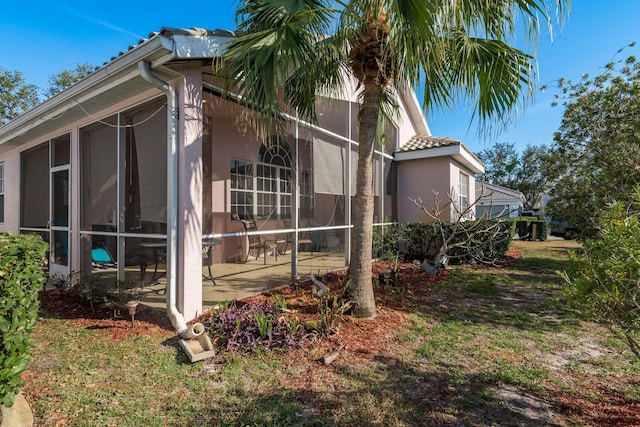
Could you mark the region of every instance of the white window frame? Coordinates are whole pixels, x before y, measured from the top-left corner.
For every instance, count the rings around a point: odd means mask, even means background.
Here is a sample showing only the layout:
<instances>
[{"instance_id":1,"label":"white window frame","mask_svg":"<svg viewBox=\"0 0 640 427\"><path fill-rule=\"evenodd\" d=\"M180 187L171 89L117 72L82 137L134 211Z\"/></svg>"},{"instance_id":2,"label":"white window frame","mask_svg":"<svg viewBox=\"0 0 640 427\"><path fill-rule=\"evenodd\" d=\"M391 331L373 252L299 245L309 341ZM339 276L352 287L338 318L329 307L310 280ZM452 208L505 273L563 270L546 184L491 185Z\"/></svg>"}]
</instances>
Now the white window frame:
<instances>
[{"instance_id":1,"label":"white window frame","mask_svg":"<svg viewBox=\"0 0 640 427\"><path fill-rule=\"evenodd\" d=\"M5 221L5 202L4 204L5 199L4 194L5 196L4 185L4 162L0 162L0 223L4 223Z\"/></svg>"},{"instance_id":2,"label":"white window frame","mask_svg":"<svg viewBox=\"0 0 640 427\"><path fill-rule=\"evenodd\" d=\"M256 185L254 175L255 166L253 162L237 159L231 159L231 166L230 171L231 181L230 185L231 193L231 215L233 220L239 220L246 219L244 215L240 215L239 211L244 213L248 211L255 216L255 190ZM250 173L239 173L241 165L243 171L246 172L250 169Z\"/></svg>"},{"instance_id":3,"label":"white window frame","mask_svg":"<svg viewBox=\"0 0 640 427\"><path fill-rule=\"evenodd\" d=\"M460 215L466 218L469 217L470 212L465 215L465 211L468 209L469 203L469 186L470 180L469 175L464 173L465 172L460 171L459 182L459 207Z\"/></svg>"},{"instance_id":4,"label":"white window frame","mask_svg":"<svg viewBox=\"0 0 640 427\"><path fill-rule=\"evenodd\" d=\"M279 138L274 136L269 138L261 145L257 162L232 158L230 172L231 179L230 190L230 211L232 220L255 219L276 219L291 218L293 205L292 178L293 169L291 165L291 150L287 143L279 143ZM233 173L242 169L244 173Z\"/></svg>"},{"instance_id":5,"label":"white window frame","mask_svg":"<svg viewBox=\"0 0 640 427\"><path fill-rule=\"evenodd\" d=\"M292 168L260 162L253 162L231 158L232 163L236 165L242 164L251 166L251 175L231 173L232 178L230 187L231 191L231 215L233 220L250 219L242 217L239 212L246 212L245 208L239 210L240 207L248 207L254 219L259 218L265 219L270 218L274 219L291 218L292 202L291 182L284 177L291 176ZM241 197L245 202L249 198L252 203L237 203ZM239 186L238 184L241 180L252 185ZM267 175L267 171L272 172Z\"/></svg>"}]
</instances>

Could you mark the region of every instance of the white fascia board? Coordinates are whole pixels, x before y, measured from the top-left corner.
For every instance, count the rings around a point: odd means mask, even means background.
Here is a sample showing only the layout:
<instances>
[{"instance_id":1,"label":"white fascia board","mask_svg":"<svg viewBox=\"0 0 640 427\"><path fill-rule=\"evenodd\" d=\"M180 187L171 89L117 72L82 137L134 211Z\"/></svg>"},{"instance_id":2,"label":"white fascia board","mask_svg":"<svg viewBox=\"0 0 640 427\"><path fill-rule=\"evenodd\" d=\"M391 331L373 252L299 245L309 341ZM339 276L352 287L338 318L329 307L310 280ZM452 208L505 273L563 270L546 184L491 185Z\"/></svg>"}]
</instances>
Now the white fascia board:
<instances>
[{"instance_id":1,"label":"white fascia board","mask_svg":"<svg viewBox=\"0 0 640 427\"><path fill-rule=\"evenodd\" d=\"M468 167L471 172L475 174L480 174L485 172L485 165L472 153L465 147L467 146L462 145L461 155L464 159L463 165L464 163L466 167Z\"/></svg>"},{"instance_id":2,"label":"white fascia board","mask_svg":"<svg viewBox=\"0 0 640 427\"><path fill-rule=\"evenodd\" d=\"M152 54L164 48L161 37L154 37L134 49L127 52L101 67L77 83L57 94L0 128L0 146L12 139L25 133L39 124L64 113L68 107L69 103L75 100L79 102L92 98L117 84L139 75L137 71L137 62L146 59ZM136 71L130 71L111 83L107 81L133 65L136 65ZM166 52L169 54L162 57L162 62L168 62L173 56L172 52ZM153 62L158 65L158 61Z\"/></svg>"},{"instance_id":3,"label":"white fascia board","mask_svg":"<svg viewBox=\"0 0 640 427\"><path fill-rule=\"evenodd\" d=\"M185 59L211 59L221 55L226 49L225 44L234 38L230 37L212 36L206 36L184 35L174 34L172 38L162 37L165 41L166 47L170 49L174 52L176 58Z\"/></svg>"},{"instance_id":4,"label":"white fascia board","mask_svg":"<svg viewBox=\"0 0 640 427\"><path fill-rule=\"evenodd\" d=\"M414 125L415 125L416 133L431 136L431 133L416 94L414 90L409 88L405 88L399 91L406 110Z\"/></svg>"},{"instance_id":5,"label":"white fascia board","mask_svg":"<svg viewBox=\"0 0 640 427\"><path fill-rule=\"evenodd\" d=\"M516 190L507 189L503 187L499 187L491 186L484 184L485 192L492 192L494 198L507 199L519 199L522 197L522 193ZM482 183L477 183L476 186L477 190L480 190Z\"/></svg>"},{"instance_id":6,"label":"white fascia board","mask_svg":"<svg viewBox=\"0 0 640 427\"><path fill-rule=\"evenodd\" d=\"M456 144L447 146L426 149L407 152L396 152L393 158L397 161L415 160L420 159L443 157L447 156L451 157L464 166L469 169L473 174L484 173L484 165L473 155L468 150L465 146Z\"/></svg>"},{"instance_id":7,"label":"white fascia board","mask_svg":"<svg viewBox=\"0 0 640 427\"><path fill-rule=\"evenodd\" d=\"M147 60L155 54L165 51L164 55L156 56L151 62L152 69L177 58L184 59L212 58L221 54L225 50L222 45L233 38L216 36L175 35L169 37L159 35L149 39L140 45L126 52L99 68L88 76L67 89L46 100L34 108L0 128L0 145L4 144L16 137L20 136L44 122L58 116L62 115L72 101L79 103L92 98L117 85L138 76L137 63L142 60ZM124 73L115 80L111 80L117 75ZM125 71L129 67L135 67L130 71Z\"/></svg>"}]
</instances>

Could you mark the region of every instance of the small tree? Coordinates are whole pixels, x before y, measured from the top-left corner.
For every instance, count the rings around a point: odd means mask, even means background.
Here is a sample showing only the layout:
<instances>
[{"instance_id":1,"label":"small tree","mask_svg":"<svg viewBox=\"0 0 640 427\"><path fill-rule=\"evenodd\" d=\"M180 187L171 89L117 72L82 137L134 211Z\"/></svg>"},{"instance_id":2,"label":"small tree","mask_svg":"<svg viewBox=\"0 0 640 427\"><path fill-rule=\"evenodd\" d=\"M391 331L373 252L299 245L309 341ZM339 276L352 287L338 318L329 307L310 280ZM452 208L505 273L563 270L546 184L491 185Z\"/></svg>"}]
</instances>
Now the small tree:
<instances>
[{"instance_id":1,"label":"small tree","mask_svg":"<svg viewBox=\"0 0 640 427\"><path fill-rule=\"evenodd\" d=\"M485 251L481 249L494 245L498 241L505 241L507 246L511 236L510 232L505 232L506 227L504 220L490 218L488 214L474 220L475 206L480 197L461 210L451 193L447 193L447 200L443 203L438 196L438 192L434 191L435 197L434 204L430 206L426 205L420 198L410 199L433 221L438 224L437 228L440 235L438 241L438 250L433 259L424 259L422 266L423 271L428 271L434 267L438 268L449 259L462 258L469 258L482 263L494 263L498 260L493 256L486 257L487 252L494 255L494 251ZM453 223L448 223L442 220L452 207L456 218ZM487 193L483 186L482 197L491 196L491 192ZM498 216L502 216L506 212L506 207Z\"/></svg>"},{"instance_id":2,"label":"small tree","mask_svg":"<svg viewBox=\"0 0 640 427\"><path fill-rule=\"evenodd\" d=\"M539 27L546 23L550 28L553 9L561 20L566 16L570 2L562 0L439 2L384 0L326 1L322 0L285 2L281 1L242 0L237 2L238 37L227 44L221 65L232 79L228 84L259 108L245 116L262 136L284 131L282 111L288 111L305 120L317 122L315 107L317 95L341 92L351 84L344 77L354 76L358 89L358 159L349 273L352 284L348 291L356 317L375 317L376 311L371 274L371 254L374 204L372 159L385 111L396 110L399 103L396 95L415 85L424 85L424 109L452 107L459 100L471 100L474 105L473 111L485 133L498 123L507 124L531 92L535 79L535 57L511 44L521 28L526 40L536 43Z\"/></svg>"},{"instance_id":3,"label":"small tree","mask_svg":"<svg viewBox=\"0 0 640 427\"><path fill-rule=\"evenodd\" d=\"M594 214L603 209L615 199L620 202L629 203L628 197L634 193L634 188L640 184L640 145L638 139L640 116L640 63L635 56L629 56L626 60L613 62L606 65L602 74L594 77L585 74L579 82L560 79L558 85L561 92L557 97L564 107L563 119L550 150L549 177L551 185L551 199L546 208L549 215L567 222L570 227L581 230L581 234L587 237L598 232Z\"/></svg>"},{"instance_id":4,"label":"small tree","mask_svg":"<svg viewBox=\"0 0 640 427\"><path fill-rule=\"evenodd\" d=\"M606 322L613 332L622 336L633 353L640 359L640 187L637 187L631 204L613 203L599 218L598 234L596 238L585 241L583 254L573 254L568 269L561 273L567 284L568 299L573 306L592 319Z\"/></svg>"}]
</instances>

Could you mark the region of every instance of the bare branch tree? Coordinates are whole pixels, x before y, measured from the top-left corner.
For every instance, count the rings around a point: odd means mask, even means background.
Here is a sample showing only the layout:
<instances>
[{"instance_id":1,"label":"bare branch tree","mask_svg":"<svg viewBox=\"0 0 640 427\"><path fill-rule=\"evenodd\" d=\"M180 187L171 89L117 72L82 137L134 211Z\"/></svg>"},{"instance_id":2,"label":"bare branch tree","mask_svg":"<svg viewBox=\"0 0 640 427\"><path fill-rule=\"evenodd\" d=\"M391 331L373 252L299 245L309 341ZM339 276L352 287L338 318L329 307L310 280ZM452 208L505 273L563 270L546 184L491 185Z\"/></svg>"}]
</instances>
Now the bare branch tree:
<instances>
[{"instance_id":1,"label":"bare branch tree","mask_svg":"<svg viewBox=\"0 0 640 427\"><path fill-rule=\"evenodd\" d=\"M478 255L476 250L495 243L496 239L501 240L511 239L510 233L500 236L505 231L499 218L509 211L506 207L498 214L498 219L490 217L488 210L481 217L471 221L474 217L475 206L482 197L491 197L494 192L487 192L483 184L480 197L463 209L455 203L452 192L447 192L447 199L444 203L439 197L439 193L434 191L435 198L432 206L426 205L421 198L409 199L426 214L428 218L437 223L440 236L437 254L431 259L425 259L421 267L423 271L434 273L440 268L444 268L450 259L469 257L480 263L495 264L496 258L487 258ZM453 207L456 220L447 227L448 223L443 220L444 213Z\"/></svg>"}]
</instances>

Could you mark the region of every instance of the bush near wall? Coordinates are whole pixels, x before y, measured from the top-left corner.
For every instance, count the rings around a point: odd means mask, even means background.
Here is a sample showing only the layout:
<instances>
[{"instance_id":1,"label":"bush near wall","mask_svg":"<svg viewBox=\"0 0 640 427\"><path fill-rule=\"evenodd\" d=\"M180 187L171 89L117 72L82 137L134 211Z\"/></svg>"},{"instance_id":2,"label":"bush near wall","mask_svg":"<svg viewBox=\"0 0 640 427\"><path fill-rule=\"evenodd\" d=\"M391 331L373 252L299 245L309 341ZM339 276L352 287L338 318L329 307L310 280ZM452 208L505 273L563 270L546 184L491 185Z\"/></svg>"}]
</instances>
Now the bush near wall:
<instances>
[{"instance_id":1,"label":"bush near wall","mask_svg":"<svg viewBox=\"0 0 640 427\"><path fill-rule=\"evenodd\" d=\"M461 224L462 229L458 231L457 236L451 241L446 255L450 258L453 263L466 264L474 264L482 262L491 262L502 258L508 249L513 233L513 222L506 220L497 219L493 220L482 220L487 226L497 225L498 229L497 233L490 232L476 233L473 243L468 241L468 235L466 231L474 229L479 221L467 221ZM437 254L442 241L441 225L437 223L406 223L402 225L401 239L405 244L405 250L407 257L420 260L431 259ZM445 237L453 232L454 224L450 223L442 224ZM457 247L457 243L462 243L466 247Z\"/></svg>"},{"instance_id":2,"label":"bush near wall","mask_svg":"<svg viewBox=\"0 0 640 427\"><path fill-rule=\"evenodd\" d=\"M549 225L548 221L543 220L539 220L533 216L534 219L529 219L523 220L522 218L516 221L515 225L517 233L521 238L525 238L527 240L532 240L533 230L533 225L536 224L536 240L546 241L548 237L549 231Z\"/></svg>"},{"instance_id":3,"label":"bush near wall","mask_svg":"<svg viewBox=\"0 0 640 427\"><path fill-rule=\"evenodd\" d=\"M30 359L28 352L30 345L29 335L33 329L38 313L38 293L45 281L44 270L44 259L48 246L38 235L20 235L0 233L0 403L6 407L13 406L15 395L25 383L19 377L25 370Z\"/></svg>"}]
</instances>

